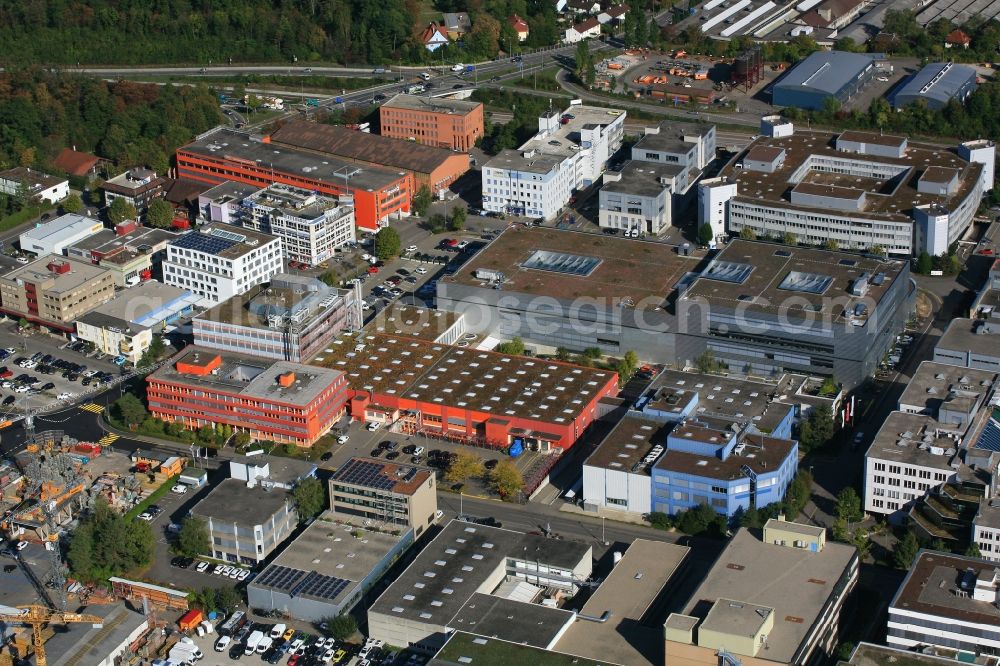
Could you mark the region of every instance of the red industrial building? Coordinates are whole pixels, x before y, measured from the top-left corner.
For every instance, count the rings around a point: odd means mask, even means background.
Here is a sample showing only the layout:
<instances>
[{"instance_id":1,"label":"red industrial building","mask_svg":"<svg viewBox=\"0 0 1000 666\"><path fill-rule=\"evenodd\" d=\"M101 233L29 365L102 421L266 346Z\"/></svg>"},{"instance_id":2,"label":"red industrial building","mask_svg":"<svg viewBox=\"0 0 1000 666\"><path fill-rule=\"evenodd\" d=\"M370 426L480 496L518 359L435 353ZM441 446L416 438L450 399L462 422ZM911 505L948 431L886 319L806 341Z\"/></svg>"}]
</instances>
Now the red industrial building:
<instances>
[{"instance_id":1,"label":"red industrial building","mask_svg":"<svg viewBox=\"0 0 1000 666\"><path fill-rule=\"evenodd\" d=\"M355 337L334 345L335 352L325 354L321 365L343 372L350 386L350 414L354 420L390 425L403 432L420 433L503 450L519 440L525 448L542 451L571 448L589 425L600 415L597 403L618 393L618 374L556 361L458 347L402 335L370 334L359 343Z\"/></svg>"},{"instance_id":2,"label":"red industrial building","mask_svg":"<svg viewBox=\"0 0 1000 666\"><path fill-rule=\"evenodd\" d=\"M331 155L321 155L289 146L270 145L267 137L256 139L232 130L219 129L201 137L189 144L178 149L176 155L178 177L204 183L219 184L230 180L263 188L278 182L329 196L353 198L356 224L361 229L375 230L391 218L408 215L414 187L414 174L400 170L360 164Z\"/></svg>"},{"instance_id":3,"label":"red industrial building","mask_svg":"<svg viewBox=\"0 0 1000 666\"><path fill-rule=\"evenodd\" d=\"M228 424L236 432L245 432L255 439L310 446L334 425L343 414L349 396L345 375L334 370L281 361L273 361L250 356L188 346L169 363L147 377L147 396L150 414L167 422L180 421L193 430L205 425Z\"/></svg>"}]
</instances>

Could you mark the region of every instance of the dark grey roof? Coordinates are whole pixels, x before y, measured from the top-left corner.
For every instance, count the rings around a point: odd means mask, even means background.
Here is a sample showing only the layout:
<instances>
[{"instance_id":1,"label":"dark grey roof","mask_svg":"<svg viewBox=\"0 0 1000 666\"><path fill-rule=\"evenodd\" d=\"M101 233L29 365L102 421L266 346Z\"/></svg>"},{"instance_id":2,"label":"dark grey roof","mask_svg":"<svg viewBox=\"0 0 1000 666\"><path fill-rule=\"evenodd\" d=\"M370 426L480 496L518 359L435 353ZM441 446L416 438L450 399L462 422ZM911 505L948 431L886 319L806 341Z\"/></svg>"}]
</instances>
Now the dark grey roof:
<instances>
[{"instance_id":1,"label":"dark grey roof","mask_svg":"<svg viewBox=\"0 0 1000 666\"><path fill-rule=\"evenodd\" d=\"M145 616L129 609L122 604L109 606L93 606L84 608L82 612L102 617L104 621L102 628L95 628L89 624L69 624L59 628L45 644L48 666L68 666L78 664L96 664L107 658L110 653L128 639L128 637L146 622Z\"/></svg>"},{"instance_id":2,"label":"dark grey roof","mask_svg":"<svg viewBox=\"0 0 1000 666\"><path fill-rule=\"evenodd\" d=\"M192 508L191 513L196 516L210 518L222 522L238 524L242 527L250 527L263 524L273 516L283 509L286 503L292 503L291 495L284 490L275 488L267 489L259 485L249 489L244 481L234 479L225 479Z\"/></svg>"},{"instance_id":3,"label":"dark grey roof","mask_svg":"<svg viewBox=\"0 0 1000 666\"><path fill-rule=\"evenodd\" d=\"M882 56L875 54L861 54L837 51L818 51L813 53L797 65L775 86L775 90L782 89L793 89L814 91L834 95L854 81L860 74Z\"/></svg>"},{"instance_id":4,"label":"dark grey roof","mask_svg":"<svg viewBox=\"0 0 1000 666\"><path fill-rule=\"evenodd\" d=\"M451 628L498 639L546 649L562 634L565 626L574 621L574 612L481 593L475 593L448 624Z\"/></svg>"},{"instance_id":5,"label":"dark grey roof","mask_svg":"<svg viewBox=\"0 0 1000 666\"><path fill-rule=\"evenodd\" d=\"M916 73L912 78L896 91L893 97L893 105L899 107L907 105L921 99L937 102L941 106L946 105L951 98L960 96L974 89L976 78L976 72L972 67L951 63L930 63Z\"/></svg>"}]
</instances>

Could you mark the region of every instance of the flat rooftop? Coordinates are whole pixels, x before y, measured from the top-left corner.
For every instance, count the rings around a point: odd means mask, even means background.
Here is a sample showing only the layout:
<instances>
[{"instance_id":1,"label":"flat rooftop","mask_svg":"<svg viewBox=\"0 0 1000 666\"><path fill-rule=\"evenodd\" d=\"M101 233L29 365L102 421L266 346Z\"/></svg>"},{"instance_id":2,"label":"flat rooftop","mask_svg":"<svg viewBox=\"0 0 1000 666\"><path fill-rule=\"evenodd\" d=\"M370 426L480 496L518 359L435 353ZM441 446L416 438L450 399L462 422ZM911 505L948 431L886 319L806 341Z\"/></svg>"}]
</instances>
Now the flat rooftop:
<instances>
[{"instance_id":1,"label":"flat rooftop","mask_svg":"<svg viewBox=\"0 0 1000 666\"><path fill-rule=\"evenodd\" d=\"M451 281L472 286L486 286L487 282L474 277L478 269L488 269L501 272L507 277L501 288L506 291L546 296L568 301L581 297L605 299L609 308L614 302L631 303L636 309L649 310L662 307L680 279L699 265L699 258L681 256L675 247L667 244L548 228L515 228L507 230L469 261L452 277L441 278L444 283ZM521 266L538 250L589 257L599 261L598 265L586 276L527 268Z\"/></svg>"},{"instance_id":2,"label":"flat rooftop","mask_svg":"<svg viewBox=\"0 0 1000 666\"><path fill-rule=\"evenodd\" d=\"M591 660L560 652L556 652L526 645L478 635L474 632L457 631L448 638L447 642L429 663L429 666L510 666L514 664L528 664L542 666L611 666L613 663L603 658Z\"/></svg>"},{"instance_id":3,"label":"flat rooftop","mask_svg":"<svg viewBox=\"0 0 1000 666\"><path fill-rule=\"evenodd\" d=\"M164 179L157 176L155 172L149 169L139 167L128 170L118 175L108 179L101 185L102 189L109 189L120 192L138 191L158 182L162 182Z\"/></svg>"},{"instance_id":4,"label":"flat rooftop","mask_svg":"<svg viewBox=\"0 0 1000 666\"><path fill-rule=\"evenodd\" d=\"M697 148L695 143L684 141L684 137L696 137L703 136L712 130L712 125L700 125L694 126L683 124L677 124L667 121L658 124L658 131L644 133L635 144L635 148L652 150L659 152L679 153L686 154Z\"/></svg>"},{"instance_id":5,"label":"flat rooftop","mask_svg":"<svg viewBox=\"0 0 1000 666\"><path fill-rule=\"evenodd\" d=\"M43 243L58 243L74 236L92 229L96 226L99 230L103 225L99 219L73 213L67 213L52 220L41 224L22 232L21 237Z\"/></svg>"},{"instance_id":6,"label":"flat rooftop","mask_svg":"<svg viewBox=\"0 0 1000 666\"><path fill-rule=\"evenodd\" d=\"M334 472L330 479L331 483L342 483L405 495L411 495L428 480L433 472L429 469L375 459L354 457Z\"/></svg>"},{"instance_id":7,"label":"flat rooftop","mask_svg":"<svg viewBox=\"0 0 1000 666\"><path fill-rule=\"evenodd\" d=\"M109 653L125 642L133 632L145 624L148 620L142 613L129 609L123 602L110 605L94 605L79 609L81 613L92 614L101 617L103 626L97 628L87 623L70 623L58 629L50 639L44 642L48 666L74 666L78 664L95 664L107 659Z\"/></svg>"},{"instance_id":8,"label":"flat rooftop","mask_svg":"<svg viewBox=\"0 0 1000 666\"><path fill-rule=\"evenodd\" d=\"M264 399L270 402L289 404L300 407L307 405L339 378L341 373L336 370L283 361L273 361L248 355L201 348L190 344L180 353L149 376L155 380L237 394L242 396ZM217 357L222 358L217 373L198 375L177 371L177 364L207 365ZM294 382L285 388L278 383L278 377L294 372Z\"/></svg>"},{"instance_id":9,"label":"flat rooftop","mask_svg":"<svg viewBox=\"0 0 1000 666\"><path fill-rule=\"evenodd\" d=\"M291 494L282 489L275 488L267 489L258 484L252 488L248 488L245 481L230 478L222 481L191 509L192 514L213 519L225 523L235 523L245 527L263 524L282 509L286 502L293 503Z\"/></svg>"},{"instance_id":10,"label":"flat rooftop","mask_svg":"<svg viewBox=\"0 0 1000 666\"><path fill-rule=\"evenodd\" d=\"M241 455L231 458L230 464L234 463L257 467L266 465L268 473L267 479L287 485L292 485L299 480L314 473L317 468L317 464L304 460L275 456L252 456Z\"/></svg>"},{"instance_id":11,"label":"flat rooftop","mask_svg":"<svg viewBox=\"0 0 1000 666\"><path fill-rule=\"evenodd\" d=\"M996 529L1000 528L1000 500L996 499L983 499L980 502L979 508L974 523L977 527L981 526Z\"/></svg>"},{"instance_id":12,"label":"flat rooftop","mask_svg":"<svg viewBox=\"0 0 1000 666\"><path fill-rule=\"evenodd\" d=\"M889 461L953 471L950 464L955 457L958 445L955 440L937 431L942 426L934 417L921 414L911 414L893 410L885 419L874 438L865 457ZM956 427L952 426L948 432L954 432Z\"/></svg>"},{"instance_id":13,"label":"flat rooftop","mask_svg":"<svg viewBox=\"0 0 1000 666\"><path fill-rule=\"evenodd\" d=\"M260 247L279 240L277 236L253 230L249 228L219 223L212 223L189 232L172 241L170 245L177 248L187 249L226 259L236 259L259 249Z\"/></svg>"},{"instance_id":14,"label":"flat rooftop","mask_svg":"<svg viewBox=\"0 0 1000 666\"><path fill-rule=\"evenodd\" d=\"M119 292L114 298L90 311L83 318L93 313L117 319L121 321L143 325L161 312L164 316L170 312L187 305L193 305L198 299L186 290L153 280L147 280Z\"/></svg>"},{"instance_id":15,"label":"flat rooftop","mask_svg":"<svg viewBox=\"0 0 1000 666\"><path fill-rule=\"evenodd\" d=\"M553 170L565 160L569 158L569 154L563 151L553 154L538 153L525 157L524 150L504 149L483 164L483 168L501 169L539 174L546 174Z\"/></svg>"},{"instance_id":16,"label":"flat rooftop","mask_svg":"<svg viewBox=\"0 0 1000 666\"><path fill-rule=\"evenodd\" d=\"M235 201L239 202L261 189L256 186L241 183L234 181L226 181L201 193L198 198L220 204L229 203Z\"/></svg>"},{"instance_id":17,"label":"flat rooftop","mask_svg":"<svg viewBox=\"0 0 1000 666\"><path fill-rule=\"evenodd\" d=\"M827 541L823 551L817 552L762 542L760 532L740 528L729 542L682 611L684 615L704 618L712 605L721 598L775 609L775 624L768 636L768 660L789 663L829 599L837 592L840 579L856 557L854 546Z\"/></svg>"},{"instance_id":18,"label":"flat rooftop","mask_svg":"<svg viewBox=\"0 0 1000 666\"><path fill-rule=\"evenodd\" d=\"M538 648L546 648L555 642L568 624L574 622L575 614L571 611L549 607L539 604L518 601L476 592L451 620L448 626L453 629L478 634L486 637L514 642Z\"/></svg>"},{"instance_id":19,"label":"flat rooftop","mask_svg":"<svg viewBox=\"0 0 1000 666\"><path fill-rule=\"evenodd\" d=\"M314 153L289 147L263 143L260 139L234 130L220 129L180 148L180 151L203 156L211 159L245 161L267 167L283 173L298 175L307 174L310 179L322 181L335 186L342 186L374 192L393 186L406 175L402 171L369 166L360 166L347 160L328 155L319 156Z\"/></svg>"},{"instance_id":20,"label":"flat rooftop","mask_svg":"<svg viewBox=\"0 0 1000 666\"><path fill-rule=\"evenodd\" d=\"M890 611L894 609L937 616L949 620L1000 626L1000 609L988 602L975 600L971 594L963 596L955 593L960 588L966 573L970 569L977 575L992 580L997 563L977 558L948 554L939 552L922 550L912 566L890 605Z\"/></svg>"},{"instance_id":21,"label":"flat rooftop","mask_svg":"<svg viewBox=\"0 0 1000 666\"><path fill-rule=\"evenodd\" d=\"M124 248L144 252L148 252L167 242L180 238L183 234L163 229L147 227L138 227L124 235L118 235L113 229L103 229L94 234L73 243L68 249L69 251L90 252L106 255Z\"/></svg>"},{"instance_id":22,"label":"flat rooftop","mask_svg":"<svg viewBox=\"0 0 1000 666\"><path fill-rule=\"evenodd\" d=\"M692 416L706 423L720 425L737 422L758 421L778 394L778 385L707 374L665 369L658 375L647 394L653 394L647 405L649 409L678 414L697 393L698 405Z\"/></svg>"},{"instance_id":23,"label":"flat rooftop","mask_svg":"<svg viewBox=\"0 0 1000 666\"><path fill-rule=\"evenodd\" d=\"M442 114L457 114L464 115L484 106L482 103L473 101L447 98L432 98L403 94L398 94L382 104L382 108L410 110Z\"/></svg>"},{"instance_id":24,"label":"flat rooftop","mask_svg":"<svg viewBox=\"0 0 1000 666\"><path fill-rule=\"evenodd\" d=\"M856 303L879 302L905 268L905 263L873 256L735 239L730 241L683 293L681 300L747 312L763 312L773 316L786 315L791 319L816 320L824 324L835 323L844 324L856 318L853 313ZM868 286L863 297L852 295L850 289L861 276L867 277ZM863 321L872 313L867 312L856 319Z\"/></svg>"},{"instance_id":25,"label":"flat rooftop","mask_svg":"<svg viewBox=\"0 0 1000 666\"><path fill-rule=\"evenodd\" d=\"M936 348L972 353L978 355L995 356L1000 355L1000 334L980 333L981 327L987 322L965 318L953 318L938 342ZM997 322L992 324L997 327Z\"/></svg>"},{"instance_id":26,"label":"flat rooftop","mask_svg":"<svg viewBox=\"0 0 1000 666\"><path fill-rule=\"evenodd\" d=\"M885 646L862 642L856 648L849 661L840 664L848 663L852 666L955 666L957 660L953 657L943 657L919 653Z\"/></svg>"},{"instance_id":27,"label":"flat rooftop","mask_svg":"<svg viewBox=\"0 0 1000 666\"><path fill-rule=\"evenodd\" d=\"M785 150L785 158L781 167L770 173L735 167L742 160L733 160L718 174L736 182L738 186L737 200L746 200L760 205L777 204L782 207L828 215L836 214L850 217L912 223L912 210L920 205L940 204L953 209L971 192L980 177L982 165L967 162L952 151L928 144L909 142L903 158L852 153L836 150L837 138L894 146L901 139L857 132L834 133L797 129L791 137L759 137L748 150L747 155L763 148ZM831 186L862 191L867 195L862 210L833 210L791 203L789 191L796 184ZM795 175L813 156L846 160L856 163L868 163L896 169L900 174L892 178L874 178L827 172L811 169ZM918 192L918 182L925 171L935 167L955 169L960 173L959 186L954 194L947 196Z\"/></svg>"},{"instance_id":28,"label":"flat rooftop","mask_svg":"<svg viewBox=\"0 0 1000 666\"><path fill-rule=\"evenodd\" d=\"M43 283L52 281L45 289L54 293L71 292L96 279L100 278L109 273L108 269L72 258L59 255L44 255L25 265L20 266L3 275L4 279L12 281L22 280L33 283ZM63 273L51 273L48 268L49 263L67 263L70 267L70 271Z\"/></svg>"},{"instance_id":29,"label":"flat rooftop","mask_svg":"<svg viewBox=\"0 0 1000 666\"><path fill-rule=\"evenodd\" d=\"M758 474L770 473L779 468L797 446L793 440L780 439L759 435L745 435L740 443L744 446L738 454L735 449L724 461L715 456L701 455L675 450L667 450L653 466L658 469L725 481L731 481L744 478L743 467L748 467ZM706 437L715 437L715 442L720 446L731 433L702 428L696 425L680 424L673 431L673 436L684 438L689 434L698 441L707 441Z\"/></svg>"},{"instance_id":30,"label":"flat rooftop","mask_svg":"<svg viewBox=\"0 0 1000 666\"><path fill-rule=\"evenodd\" d=\"M606 611L612 614L605 624L578 620L563 636L555 646L556 650L579 655L591 659L622 664L663 663L663 626L644 626L644 616L675 574L690 551L690 547L636 538L629 546L622 558L582 607L579 613L600 618Z\"/></svg>"},{"instance_id":31,"label":"flat rooftop","mask_svg":"<svg viewBox=\"0 0 1000 666\"><path fill-rule=\"evenodd\" d=\"M627 194L648 197L655 197L670 187L663 183L660 179L672 179L683 172L683 168L675 165L659 165L647 162L635 161L629 161L618 171L621 175L620 180L609 180L606 175L601 190L605 192Z\"/></svg>"},{"instance_id":32,"label":"flat rooftop","mask_svg":"<svg viewBox=\"0 0 1000 666\"><path fill-rule=\"evenodd\" d=\"M977 399L988 393L999 377L995 372L968 368L930 361L922 361L916 370L899 399L899 404L922 406L933 416L937 414L937 410L952 393Z\"/></svg>"},{"instance_id":33,"label":"flat rooftop","mask_svg":"<svg viewBox=\"0 0 1000 666\"><path fill-rule=\"evenodd\" d=\"M379 311L365 327L365 331L416 338L430 342L434 342L457 322L462 315L454 312L401 304L394 300L387 308Z\"/></svg>"},{"instance_id":34,"label":"flat rooftop","mask_svg":"<svg viewBox=\"0 0 1000 666\"><path fill-rule=\"evenodd\" d=\"M587 466L603 468L609 470L649 475L651 466L643 463L644 458L649 454L654 446L659 445L665 448L667 435L672 425L628 415L622 419L617 424L584 462Z\"/></svg>"},{"instance_id":35,"label":"flat rooftop","mask_svg":"<svg viewBox=\"0 0 1000 666\"><path fill-rule=\"evenodd\" d=\"M254 204L270 211L279 211L288 217L292 217L311 222L318 220L326 219L329 210L335 211L331 216L338 218L350 213L352 209L350 206L342 206L337 198L318 195L310 191L277 183L246 198Z\"/></svg>"},{"instance_id":36,"label":"flat rooftop","mask_svg":"<svg viewBox=\"0 0 1000 666\"><path fill-rule=\"evenodd\" d=\"M414 338L373 333L360 336L339 336L312 360L312 365L330 368L345 373L352 389L392 395L411 400L491 413L497 417L516 416L552 423L565 424L573 421L596 395L615 379L614 373L554 361L458 347Z\"/></svg>"},{"instance_id":37,"label":"flat rooftop","mask_svg":"<svg viewBox=\"0 0 1000 666\"><path fill-rule=\"evenodd\" d=\"M252 287L244 293L235 295L198 315L195 320L207 321L272 331L283 325L283 316L290 314L297 314L299 326L303 329L308 328L314 320L328 312L330 308L337 307L345 293L314 278L282 273L273 275L270 282Z\"/></svg>"},{"instance_id":38,"label":"flat rooftop","mask_svg":"<svg viewBox=\"0 0 1000 666\"><path fill-rule=\"evenodd\" d=\"M766 619L774 611L770 607L751 604L729 599L719 599L711 608L701 625L706 630L729 633L746 638L753 638L763 625Z\"/></svg>"},{"instance_id":39,"label":"flat rooftop","mask_svg":"<svg viewBox=\"0 0 1000 666\"><path fill-rule=\"evenodd\" d=\"M296 538L285 546L280 555L249 584L257 588L289 593L295 588L299 588L295 595L338 604L353 595L357 588L398 544L406 536L377 531L345 521L334 520L328 512L316 519Z\"/></svg>"},{"instance_id":40,"label":"flat rooftop","mask_svg":"<svg viewBox=\"0 0 1000 666\"><path fill-rule=\"evenodd\" d=\"M507 554L513 552L520 543L523 535L518 532L451 520L371 606L370 610L404 622L423 622L446 627L461 609L476 592L492 593L491 578L496 570L505 566Z\"/></svg>"}]
</instances>

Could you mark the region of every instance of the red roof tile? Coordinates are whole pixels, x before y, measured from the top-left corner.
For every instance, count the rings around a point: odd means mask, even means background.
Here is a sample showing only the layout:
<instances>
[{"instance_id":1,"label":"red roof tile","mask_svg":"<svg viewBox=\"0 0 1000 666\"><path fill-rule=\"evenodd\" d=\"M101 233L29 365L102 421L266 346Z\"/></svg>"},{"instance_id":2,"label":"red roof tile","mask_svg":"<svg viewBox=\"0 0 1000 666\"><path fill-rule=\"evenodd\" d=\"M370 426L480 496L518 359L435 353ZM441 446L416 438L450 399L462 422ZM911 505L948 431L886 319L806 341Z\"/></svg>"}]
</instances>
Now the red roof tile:
<instances>
[{"instance_id":1,"label":"red roof tile","mask_svg":"<svg viewBox=\"0 0 1000 666\"><path fill-rule=\"evenodd\" d=\"M84 176L98 163L99 159L95 156L67 148L62 150L58 156L54 160L53 165L59 169L73 176Z\"/></svg>"}]
</instances>

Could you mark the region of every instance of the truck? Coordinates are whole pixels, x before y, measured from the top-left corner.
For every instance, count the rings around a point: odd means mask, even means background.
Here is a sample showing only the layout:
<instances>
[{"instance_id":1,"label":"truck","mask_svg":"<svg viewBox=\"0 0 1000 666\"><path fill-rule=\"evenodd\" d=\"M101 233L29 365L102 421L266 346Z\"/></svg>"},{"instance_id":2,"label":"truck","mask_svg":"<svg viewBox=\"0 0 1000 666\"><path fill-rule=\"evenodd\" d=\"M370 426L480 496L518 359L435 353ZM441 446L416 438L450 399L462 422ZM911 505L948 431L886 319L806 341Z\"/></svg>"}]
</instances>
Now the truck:
<instances>
[{"instance_id":1,"label":"truck","mask_svg":"<svg viewBox=\"0 0 1000 666\"><path fill-rule=\"evenodd\" d=\"M254 630L247 639L244 655L250 655L254 653L257 647L265 637L263 632L258 630Z\"/></svg>"},{"instance_id":2,"label":"truck","mask_svg":"<svg viewBox=\"0 0 1000 666\"><path fill-rule=\"evenodd\" d=\"M420 93L425 92L426 88L423 85L418 84L410 86L406 89L406 94L416 94Z\"/></svg>"},{"instance_id":3,"label":"truck","mask_svg":"<svg viewBox=\"0 0 1000 666\"><path fill-rule=\"evenodd\" d=\"M245 622L244 618L246 617L244 612L239 610L235 612L219 626L217 630L220 635L232 635L238 632Z\"/></svg>"}]
</instances>

